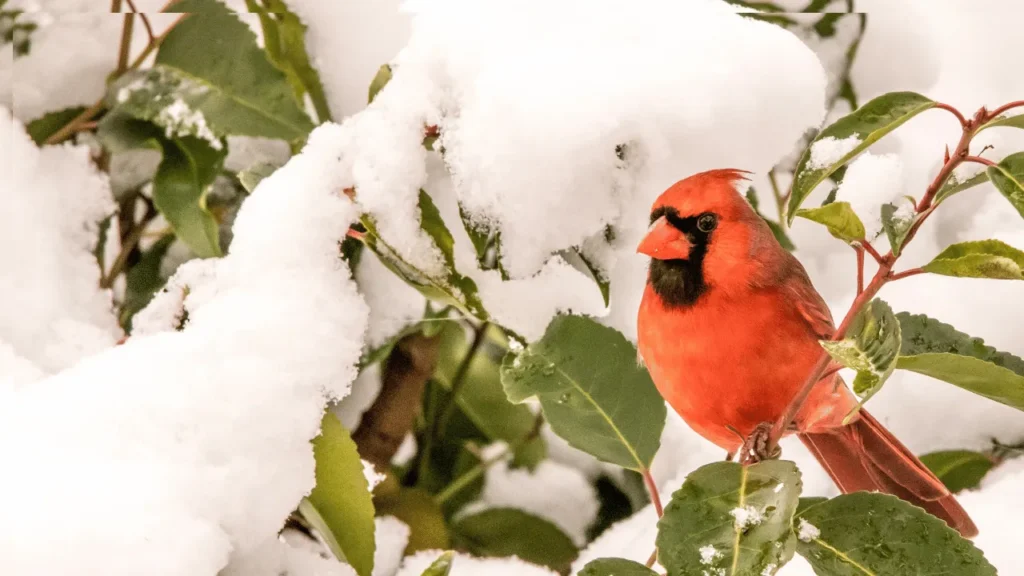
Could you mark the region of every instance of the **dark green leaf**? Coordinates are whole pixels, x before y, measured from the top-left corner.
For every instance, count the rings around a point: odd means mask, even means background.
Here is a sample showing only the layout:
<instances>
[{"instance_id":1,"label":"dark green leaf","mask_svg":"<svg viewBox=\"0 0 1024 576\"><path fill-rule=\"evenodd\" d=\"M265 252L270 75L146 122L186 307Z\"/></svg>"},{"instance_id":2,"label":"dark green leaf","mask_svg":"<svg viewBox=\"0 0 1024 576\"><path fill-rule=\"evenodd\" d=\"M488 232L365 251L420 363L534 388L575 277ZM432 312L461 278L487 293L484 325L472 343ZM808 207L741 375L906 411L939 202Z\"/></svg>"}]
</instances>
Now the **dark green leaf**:
<instances>
[{"instance_id":1,"label":"dark green leaf","mask_svg":"<svg viewBox=\"0 0 1024 576\"><path fill-rule=\"evenodd\" d=\"M722 576L754 576L771 575L792 557L795 542L791 526L802 485L800 474L793 462L774 460L746 466L730 462L720 462L706 465L689 474L681 488L674 493L658 525L657 546L659 562L673 575L696 575L704 573Z\"/></svg>"},{"instance_id":2,"label":"dark green leaf","mask_svg":"<svg viewBox=\"0 0 1024 576\"><path fill-rule=\"evenodd\" d=\"M368 102L372 102L377 95L392 78L392 70L390 65L384 63L380 68L372 81L368 90Z\"/></svg>"},{"instance_id":3,"label":"dark green leaf","mask_svg":"<svg viewBox=\"0 0 1024 576\"><path fill-rule=\"evenodd\" d=\"M37 145L41 146L45 143L46 139L59 130L84 111L85 107L74 107L48 113L28 123L26 130L28 134Z\"/></svg>"},{"instance_id":4,"label":"dark green leaf","mask_svg":"<svg viewBox=\"0 0 1024 576\"><path fill-rule=\"evenodd\" d=\"M865 230L863 223L847 202L833 202L822 207L809 209L801 209L797 211L796 215L825 225L832 236L848 243L864 240Z\"/></svg>"},{"instance_id":5,"label":"dark green leaf","mask_svg":"<svg viewBox=\"0 0 1024 576\"><path fill-rule=\"evenodd\" d=\"M264 34L264 45L267 56L274 65L286 75L301 108L304 98L308 94L320 121L324 122L332 120L319 74L311 64L306 48L305 39L307 28L295 14L290 11L282 0L245 0L250 12L256 12L259 16Z\"/></svg>"},{"instance_id":6,"label":"dark green leaf","mask_svg":"<svg viewBox=\"0 0 1024 576\"><path fill-rule=\"evenodd\" d=\"M792 221L807 196L822 182L838 169L877 141L920 113L935 106L935 102L919 94L911 92L894 92L879 96L821 131L803 154L795 172L788 208L788 221ZM854 137L858 143L836 161L820 166L811 166L811 152L816 143L829 138L839 141Z\"/></svg>"},{"instance_id":7,"label":"dark green leaf","mask_svg":"<svg viewBox=\"0 0 1024 576\"><path fill-rule=\"evenodd\" d=\"M603 299L605 306L608 306L610 293L610 280L605 272L599 268L593 260L587 257L582 249L575 249L576 253L587 268L598 287Z\"/></svg>"},{"instance_id":8,"label":"dark green leaf","mask_svg":"<svg viewBox=\"0 0 1024 576\"><path fill-rule=\"evenodd\" d=\"M893 496L879 493L858 492L834 498L824 503L805 509L796 517L797 552L811 564L818 575L859 576L910 574L940 574L952 576L996 576L996 571L986 560L980 550L941 520L930 515L923 510Z\"/></svg>"},{"instance_id":9,"label":"dark green leaf","mask_svg":"<svg viewBox=\"0 0 1024 576\"><path fill-rule=\"evenodd\" d=\"M810 507L826 502L829 498L821 497L801 497L799 500L796 512L797 516L805 510Z\"/></svg>"},{"instance_id":10,"label":"dark green leaf","mask_svg":"<svg viewBox=\"0 0 1024 576\"><path fill-rule=\"evenodd\" d=\"M1024 360L1011 354L999 351L984 344L983 339L970 337L948 325L923 315L912 315L904 312L897 315L901 324L903 341L897 368L921 373L950 383L998 402L1024 410Z\"/></svg>"},{"instance_id":11,"label":"dark green leaf","mask_svg":"<svg viewBox=\"0 0 1024 576\"><path fill-rule=\"evenodd\" d=\"M571 539L558 528L548 521L517 509L505 508L494 508L460 518L452 525L452 536L454 545L475 555L486 557L499 557L516 556L525 561L549 567L557 572L566 573L579 553Z\"/></svg>"},{"instance_id":12,"label":"dark green leaf","mask_svg":"<svg viewBox=\"0 0 1024 576\"><path fill-rule=\"evenodd\" d=\"M960 243L949 246L922 268L926 271L947 276L1002 279L1024 279L1024 252L997 240L986 240Z\"/></svg>"},{"instance_id":13,"label":"dark green leaf","mask_svg":"<svg viewBox=\"0 0 1024 576\"><path fill-rule=\"evenodd\" d=\"M160 267L168 249L175 239L174 234L167 234L161 238L142 254L141 258L127 270L124 302L121 309L120 320L121 325L130 332L131 322L134 315L148 304L157 290L164 286L167 279L160 274Z\"/></svg>"},{"instance_id":14,"label":"dark green leaf","mask_svg":"<svg viewBox=\"0 0 1024 576\"><path fill-rule=\"evenodd\" d=\"M211 147L205 140L188 137L163 142L164 156L153 179L153 203L169 222L180 239L199 257L213 257L221 255L217 222L206 206L206 195L223 163L225 152Z\"/></svg>"},{"instance_id":15,"label":"dark green leaf","mask_svg":"<svg viewBox=\"0 0 1024 576\"><path fill-rule=\"evenodd\" d=\"M963 490L977 488L984 477L994 465L993 459L987 455L967 450L951 450L934 452L921 456L920 460L944 483L949 490L955 493Z\"/></svg>"},{"instance_id":16,"label":"dark green leaf","mask_svg":"<svg viewBox=\"0 0 1024 576\"><path fill-rule=\"evenodd\" d=\"M987 167L988 177L995 186L1010 202L1024 218L1024 151L1005 157L998 165Z\"/></svg>"},{"instance_id":17,"label":"dark green leaf","mask_svg":"<svg viewBox=\"0 0 1024 576\"><path fill-rule=\"evenodd\" d=\"M374 534L374 506L357 449L348 432L329 410L322 421L321 434L313 440L314 455L316 460L316 484L307 501L315 510L324 524L315 526L325 537L329 543L336 543L337 547L332 546L332 552L340 559L350 564L360 576L370 576L373 568L375 547Z\"/></svg>"},{"instance_id":18,"label":"dark green leaf","mask_svg":"<svg viewBox=\"0 0 1024 576\"><path fill-rule=\"evenodd\" d=\"M1011 127L1024 129L1024 113L1011 116L1002 116L989 122L980 128L979 131L989 128L996 127Z\"/></svg>"},{"instance_id":19,"label":"dark green leaf","mask_svg":"<svg viewBox=\"0 0 1024 576\"><path fill-rule=\"evenodd\" d=\"M576 576L657 576L657 573L642 564L629 560L618 558L601 558L589 562Z\"/></svg>"},{"instance_id":20,"label":"dark green leaf","mask_svg":"<svg viewBox=\"0 0 1024 576\"><path fill-rule=\"evenodd\" d=\"M857 374L853 383L854 392L860 396L863 403L878 391L895 368L901 345L901 325L888 304L879 299L874 299L859 312L847 333L847 337L838 341L822 341L821 344L835 360L844 366L856 370Z\"/></svg>"},{"instance_id":21,"label":"dark green leaf","mask_svg":"<svg viewBox=\"0 0 1024 576\"><path fill-rule=\"evenodd\" d=\"M158 50L153 71L145 74L140 85L133 87L134 77L120 82L111 95L116 102L138 104L145 110L157 105L163 111L179 97L187 110L200 114L216 136L245 135L296 141L304 139L314 125L298 104L285 74L276 68L259 47L253 32L222 4L214 0L181 0L170 9L175 12L202 12L187 17L168 34ZM136 102L135 91L139 91L141 100Z\"/></svg>"},{"instance_id":22,"label":"dark green leaf","mask_svg":"<svg viewBox=\"0 0 1024 576\"><path fill-rule=\"evenodd\" d=\"M912 203L909 204L909 211L905 210L901 211L896 205L887 203L881 206L881 220L892 250L894 255L900 256L903 245L910 230L917 218L916 212ZM903 205L908 208L908 203ZM904 202L909 202L905 198Z\"/></svg>"},{"instance_id":23,"label":"dark green leaf","mask_svg":"<svg viewBox=\"0 0 1024 576\"><path fill-rule=\"evenodd\" d=\"M500 360L495 359L492 345L485 343L475 354L462 375L458 393L455 400L461 410L492 442L498 440L514 445L530 434L534 430L536 418L529 408L509 402L502 387L499 369ZM435 380L450 391L470 349L463 326L455 323L446 323L442 330L438 361L434 376ZM537 453L538 444L530 443L531 457L543 459L545 452L542 439L538 446L542 449ZM523 463L535 465L535 461Z\"/></svg>"},{"instance_id":24,"label":"dark green leaf","mask_svg":"<svg viewBox=\"0 0 1024 576\"><path fill-rule=\"evenodd\" d=\"M448 576L452 567L454 557L454 553L451 551L447 551L442 554L423 572L421 576Z\"/></svg>"},{"instance_id":25,"label":"dark green leaf","mask_svg":"<svg viewBox=\"0 0 1024 576\"><path fill-rule=\"evenodd\" d=\"M988 175L984 170L962 182L958 181L953 177L946 181L934 198L936 204L943 201L953 195L988 181Z\"/></svg>"},{"instance_id":26,"label":"dark green leaf","mask_svg":"<svg viewBox=\"0 0 1024 576\"><path fill-rule=\"evenodd\" d=\"M260 182L265 178L269 176L279 168L277 165L266 162L260 162L249 167L238 173L238 179L247 192L252 193ZM353 265L352 269L356 268Z\"/></svg>"},{"instance_id":27,"label":"dark green leaf","mask_svg":"<svg viewBox=\"0 0 1024 576\"><path fill-rule=\"evenodd\" d=\"M518 354L509 354L503 362L501 377L505 391L511 401L519 403L533 397L538 398L546 418L555 432L574 446L604 461L635 470L646 469L657 451L666 415L665 404L646 370L638 365L636 349L622 334L591 319L578 316L559 316L551 322L543 338Z\"/></svg>"},{"instance_id":28,"label":"dark green leaf","mask_svg":"<svg viewBox=\"0 0 1024 576\"><path fill-rule=\"evenodd\" d=\"M97 138L106 149L113 153L119 153L141 149L150 149L162 152L164 137L162 131L150 122L136 119L126 114L115 112L110 112L98 123L97 132Z\"/></svg>"},{"instance_id":29,"label":"dark green leaf","mask_svg":"<svg viewBox=\"0 0 1024 576\"><path fill-rule=\"evenodd\" d=\"M491 231L477 222L473 220L460 204L459 209L464 228L472 243L476 252L478 262L484 267L487 257L488 250L490 246Z\"/></svg>"}]
</instances>

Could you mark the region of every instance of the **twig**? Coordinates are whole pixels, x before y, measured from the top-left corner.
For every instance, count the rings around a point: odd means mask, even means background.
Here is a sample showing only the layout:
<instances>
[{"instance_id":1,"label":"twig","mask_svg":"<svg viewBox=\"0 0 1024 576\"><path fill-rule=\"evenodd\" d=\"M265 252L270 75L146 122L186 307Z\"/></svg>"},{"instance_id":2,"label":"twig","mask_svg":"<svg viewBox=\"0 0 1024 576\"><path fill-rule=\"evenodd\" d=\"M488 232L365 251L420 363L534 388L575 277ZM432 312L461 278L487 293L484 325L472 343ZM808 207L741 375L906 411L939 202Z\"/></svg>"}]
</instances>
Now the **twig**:
<instances>
[{"instance_id":1,"label":"twig","mask_svg":"<svg viewBox=\"0 0 1024 576\"><path fill-rule=\"evenodd\" d=\"M153 42L155 39L155 35L147 14L139 12L135 5L133 0L124 0L133 13L138 13L147 32L149 42Z\"/></svg>"},{"instance_id":2,"label":"twig","mask_svg":"<svg viewBox=\"0 0 1024 576\"><path fill-rule=\"evenodd\" d=\"M1007 111L1014 108L1020 107L1024 107L1024 99L1019 101L1014 101L999 107L994 110L986 115L988 116L987 120L995 118Z\"/></svg>"},{"instance_id":3,"label":"twig","mask_svg":"<svg viewBox=\"0 0 1024 576\"><path fill-rule=\"evenodd\" d=\"M646 468L640 471L646 486L658 517L661 518L663 515L663 509L657 487L650 470Z\"/></svg>"},{"instance_id":4,"label":"twig","mask_svg":"<svg viewBox=\"0 0 1024 576\"><path fill-rule=\"evenodd\" d=\"M863 245L855 247L857 262L857 280L856 289L859 296L864 290L864 266L865 260L864 255L865 251Z\"/></svg>"},{"instance_id":5,"label":"twig","mask_svg":"<svg viewBox=\"0 0 1024 576\"><path fill-rule=\"evenodd\" d=\"M656 563L658 551L655 549L645 564L647 568L651 568Z\"/></svg>"},{"instance_id":6,"label":"twig","mask_svg":"<svg viewBox=\"0 0 1024 576\"><path fill-rule=\"evenodd\" d=\"M119 76L124 72L127 67L133 32L135 15L132 11L124 14L123 23L118 55L118 61L115 76Z\"/></svg>"},{"instance_id":7,"label":"twig","mask_svg":"<svg viewBox=\"0 0 1024 576\"><path fill-rule=\"evenodd\" d=\"M104 100L101 98L92 105L70 121L64 126L49 137L44 141L44 145L50 145L58 143L66 139L76 132L79 125L93 119L103 108Z\"/></svg>"},{"instance_id":8,"label":"twig","mask_svg":"<svg viewBox=\"0 0 1024 576\"><path fill-rule=\"evenodd\" d=\"M124 269L131 254L135 249L142 237L148 224L156 217L157 213L152 204L147 204L146 211L140 221L134 224L122 242L121 250L116 257L106 275L101 278L99 285L101 289L109 289Z\"/></svg>"},{"instance_id":9,"label":"twig","mask_svg":"<svg viewBox=\"0 0 1024 576\"><path fill-rule=\"evenodd\" d=\"M489 323L485 321L479 326L475 328L475 336L466 354L452 379L450 394L446 404L441 410L438 417L434 423L433 432L436 440L442 438L447 430L448 424L455 410L458 395L467 379L469 369L486 338L486 332L489 327Z\"/></svg>"},{"instance_id":10,"label":"twig","mask_svg":"<svg viewBox=\"0 0 1024 576\"><path fill-rule=\"evenodd\" d=\"M870 241L865 239L860 242L861 245L867 253L871 255L874 260L879 264L882 264L883 260L882 256L873 246Z\"/></svg>"},{"instance_id":11,"label":"twig","mask_svg":"<svg viewBox=\"0 0 1024 576\"><path fill-rule=\"evenodd\" d=\"M978 156L967 156L962 159L966 162L972 162L982 164L986 166L993 166L997 165L997 163L988 159Z\"/></svg>"},{"instance_id":12,"label":"twig","mask_svg":"<svg viewBox=\"0 0 1024 576\"><path fill-rule=\"evenodd\" d=\"M953 107L947 104L941 103L937 103L936 108L948 111L949 112L956 116L962 127L966 127L968 123L967 119L963 115L960 111Z\"/></svg>"},{"instance_id":13,"label":"twig","mask_svg":"<svg viewBox=\"0 0 1024 576\"><path fill-rule=\"evenodd\" d=\"M890 274L889 280L893 281L920 274L925 273L925 271L921 268L913 268L902 272L893 274Z\"/></svg>"},{"instance_id":14,"label":"twig","mask_svg":"<svg viewBox=\"0 0 1024 576\"><path fill-rule=\"evenodd\" d=\"M153 51L159 47L166 38L182 20L192 15L188 13L184 13L174 20L168 28L147 45L145 49L139 54L129 67L129 69L137 69Z\"/></svg>"},{"instance_id":15,"label":"twig","mask_svg":"<svg viewBox=\"0 0 1024 576\"><path fill-rule=\"evenodd\" d=\"M779 221L780 226L784 229L788 227L787 220L785 216L785 206L788 200L788 193L784 195L781 192L777 183L776 177L773 169L768 172L768 178L776 203Z\"/></svg>"}]
</instances>

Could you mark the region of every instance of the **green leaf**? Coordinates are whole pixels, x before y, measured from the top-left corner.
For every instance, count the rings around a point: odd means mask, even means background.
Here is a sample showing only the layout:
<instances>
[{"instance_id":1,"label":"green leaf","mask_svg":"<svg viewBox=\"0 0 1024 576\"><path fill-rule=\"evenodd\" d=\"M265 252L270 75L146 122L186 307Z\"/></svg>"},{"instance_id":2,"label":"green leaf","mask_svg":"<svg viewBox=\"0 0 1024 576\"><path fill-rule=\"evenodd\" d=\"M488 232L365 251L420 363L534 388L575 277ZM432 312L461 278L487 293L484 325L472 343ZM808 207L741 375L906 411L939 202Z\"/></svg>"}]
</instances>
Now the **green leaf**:
<instances>
[{"instance_id":1,"label":"green leaf","mask_svg":"<svg viewBox=\"0 0 1024 576\"><path fill-rule=\"evenodd\" d=\"M165 138L162 131L150 122L135 119L130 115L113 111L104 116L97 126L97 138L106 149L113 153L119 153L142 149L150 149L162 152Z\"/></svg>"},{"instance_id":2,"label":"green leaf","mask_svg":"<svg viewBox=\"0 0 1024 576\"><path fill-rule=\"evenodd\" d=\"M629 560L618 558L599 558L588 563L584 567L576 576L657 576L657 573L642 564Z\"/></svg>"},{"instance_id":3,"label":"green leaf","mask_svg":"<svg viewBox=\"0 0 1024 576\"><path fill-rule=\"evenodd\" d=\"M264 36L264 49L270 61L286 75L301 108L305 97L308 93L320 122L331 121L330 110L318 72L312 65L307 52L305 39L307 28L297 16L289 10L283 0L246 0L246 4L250 12L256 12L259 16Z\"/></svg>"},{"instance_id":4,"label":"green leaf","mask_svg":"<svg viewBox=\"0 0 1024 576\"><path fill-rule=\"evenodd\" d=\"M793 556L794 542L791 526L802 485L799 471L792 462L776 460L745 466L730 462L718 462L704 466L689 474L681 488L673 494L658 525L657 546L659 561L671 575L712 574L719 576L770 576Z\"/></svg>"},{"instance_id":5,"label":"green leaf","mask_svg":"<svg viewBox=\"0 0 1024 576\"><path fill-rule=\"evenodd\" d=\"M423 572L421 576L448 576L452 567L454 557L454 553L451 551L447 551L442 554Z\"/></svg>"},{"instance_id":6,"label":"green leaf","mask_svg":"<svg viewBox=\"0 0 1024 576\"><path fill-rule=\"evenodd\" d=\"M609 305L610 289L610 280L605 272L596 265L596 262L586 256L583 250L576 248L574 250L588 270L597 285L602 296L605 307Z\"/></svg>"},{"instance_id":7,"label":"green leaf","mask_svg":"<svg viewBox=\"0 0 1024 576\"><path fill-rule=\"evenodd\" d=\"M402 487L396 494L376 499L377 511L381 516L394 516L410 527L410 537L405 551L406 555L425 550L447 549L451 544L446 521L440 505L436 503L433 495L423 489Z\"/></svg>"},{"instance_id":8,"label":"green leaf","mask_svg":"<svg viewBox=\"0 0 1024 576\"><path fill-rule=\"evenodd\" d=\"M1006 156L998 165L987 167L988 177L995 186L1010 202L1024 218L1024 151Z\"/></svg>"},{"instance_id":9,"label":"green leaf","mask_svg":"<svg viewBox=\"0 0 1024 576\"><path fill-rule=\"evenodd\" d=\"M384 64L379 68L368 89L368 102L372 103L377 95L392 78L392 67L388 64Z\"/></svg>"},{"instance_id":10,"label":"green leaf","mask_svg":"<svg viewBox=\"0 0 1024 576\"><path fill-rule=\"evenodd\" d=\"M313 440L314 455L316 460L316 485L307 500L325 523L317 529L325 530L339 546L331 551L339 558L350 564L360 576L370 576L373 568L375 547L374 536L374 506L357 449L349 434L334 415L328 411L323 418L320 436Z\"/></svg>"},{"instance_id":11,"label":"green leaf","mask_svg":"<svg viewBox=\"0 0 1024 576\"><path fill-rule=\"evenodd\" d=\"M1024 280L1024 252L997 240L985 240L954 244L948 247L922 268L926 271L937 274L960 277Z\"/></svg>"},{"instance_id":12,"label":"green leaf","mask_svg":"<svg viewBox=\"0 0 1024 576\"><path fill-rule=\"evenodd\" d=\"M935 102L919 94L911 92L892 92L875 98L821 131L811 143L800 159L795 173L787 212L789 223L793 220L798 210L808 195L822 182L837 170L877 141L920 113L935 106ZM836 161L820 166L811 166L812 150L817 143L829 138L842 141L854 137L858 143Z\"/></svg>"},{"instance_id":13,"label":"green leaf","mask_svg":"<svg viewBox=\"0 0 1024 576\"><path fill-rule=\"evenodd\" d=\"M365 243L380 259L383 264L408 284L416 289L429 299L447 305L453 306L466 314L486 321L489 317L479 297L475 282L470 278L459 273L455 268L453 249L454 240L429 195L420 189L419 204L421 215L421 228L434 242L442 253L446 266L446 274L443 278L429 275L408 262L380 236L374 221L368 214L360 220L366 229Z\"/></svg>"},{"instance_id":14,"label":"green leaf","mask_svg":"<svg viewBox=\"0 0 1024 576\"><path fill-rule=\"evenodd\" d=\"M797 515L801 514L803 510L816 505L826 502L829 499L825 497L800 497L796 512Z\"/></svg>"},{"instance_id":15,"label":"green leaf","mask_svg":"<svg viewBox=\"0 0 1024 576\"><path fill-rule=\"evenodd\" d=\"M579 553L571 539L551 522L518 509L506 508L495 508L462 517L452 525L453 545L481 557L499 557L516 556L525 561L549 567L557 572L566 573Z\"/></svg>"},{"instance_id":16,"label":"green leaf","mask_svg":"<svg viewBox=\"0 0 1024 576\"><path fill-rule=\"evenodd\" d=\"M167 279L160 274L160 267L168 249L175 239L174 234L168 234L162 237L143 253L140 259L128 269L126 276L126 284L124 300L119 319L122 326L130 332L131 322L134 315L148 304L156 292L165 284Z\"/></svg>"},{"instance_id":17,"label":"green leaf","mask_svg":"<svg viewBox=\"0 0 1024 576\"><path fill-rule=\"evenodd\" d=\"M164 109L177 98L181 99L187 109L201 115L217 137L229 134L282 139L292 142L304 139L314 125L298 105L285 74L276 68L259 47L252 31L221 3L214 0L181 0L170 9L175 12L202 12L187 17L169 33L159 48L153 69L136 88L140 92L141 104L136 99L132 83L138 78L130 78L119 84L111 95L115 101L122 101L122 88L125 102ZM147 77L157 82L146 82Z\"/></svg>"},{"instance_id":18,"label":"green leaf","mask_svg":"<svg viewBox=\"0 0 1024 576\"><path fill-rule=\"evenodd\" d=\"M86 109L80 106L78 107L73 107L47 113L40 117L28 123L26 127L27 133L38 146L42 146L48 138L62 128L72 120L82 113Z\"/></svg>"},{"instance_id":19,"label":"green leaf","mask_svg":"<svg viewBox=\"0 0 1024 576\"><path fill-rule=\"evenodd\" d=\"M888 203L881 206L881 221L894 255L899 256L909 231L918 218L912 202L908 204L905 198L903 208L910 207L909 211L896 206Z\"/></svg>"},{"instance_id":20,"label":"green leaf","mask_svg":"<svg viewBox=\"0 0 1024 576\"><path fill-rule=\"evenodd\" d=\"M267 162L259 162L238 173L238 179L247 192L252 193L260 182L277 170L280 166Z\"/></svg>"},{"instance_id":21,"label":"green leaf","mask_svg":"<svg viewBox=\"0 0 1024 576\"><path fill-rule=\"evenodd\" d=\"M818 208L806 209L801 209L797 211L796 215L825 225L832 236L848 243L864 240L865 228L861 220L853 210L848 202L834 202Z\"/></svg>"},{"instance_id":22,"label":"green leaf","mask_svg":"<svg viewBox=\"0 0 1024 576\"><path fill-rule=\"evenodd\" d=\"M532 433L537 419L527 406L509 403L502 387L500 375L500 361L492 356L494 347L484 343L465 369L455 401L464 414L492 441L501 440L513 446ZM441 332L438 362L433 378L450 392L470 348L463 326L455 323L446 323ZM546 456L543 440L538 438L541 451L537 451L538 445L533 442L528 444L531 460ZM536 461L523 462L535 466Z\"/></svg>"},{"instance_id":23,"label":"green leaf","mask_svg":"<svg viewBox=\"0 0 1024 576\"><path fill-rule=\"evenodd\" d=\"M491 231L480 223L473 220L460 204L459 209L460 215L464 228L472 243L476 252L478 261L483 269L487 258L487 253L490 246Z\"/></svg>"},{"instance_id":24,"label":"green leaf","mask_svg":"<svg viewBox=\"0 0 1024 576\"><path fill-rule=\"evenodd\" d=\"M502 366L501 378L506 393L511 401L519 403L533 397L538 398L545 416L554 431L572 445L604 461L634 470L646 470L657 451L666 416L665 404L646 370L638 365L636 349L622 334L591 319L578 316L559 316L550 323L543 338L519 353L506 356Z\"/></svg>"},{"instance_id":25,"label":"green leaf","mask_svg":"<svg viewBox=\"0 0 1024 576\"><path fill-rule=\"evenodd\" d=\"M977 488L984 477L994 465L992 458L984 454L967 450L951 450L934 452L921 456L920 460L942 481L949 490L955 493L963 490Z\"/></svg>"},{"instance_id":26,"label":"green leaf","mask_svg":"<svg viewBox=\"0 0 1024 576\"><path fill-rule=\"evenodd\" d=\"M857 492L840 496L804 510L796 517L797 552L811 564L817 574L860 576L910 574L940 574L952 576L996 576L996 571L987 561L981 551L938 518L894 496L879 493Z\"/></svg>"},{"instance_id":27,"label":"green leaf","mask_svg":"<svg viewBox=\"0 0 1024 576\"><path fill-rule=\"evenodd\" d=\"M853 383L854 392L861 397L861 405L878 391L895 368L901 345L901 325L888 304L879 299L874 299L859 312L847 333L847 337L839 341L821 341L821 344L832 357L843 366L856 370L857 374ZM856 410L846 417L851 417Z\"/></svg>"},{"instance_id":28,"label":"green leaf","mask_svg":"<svg viewBox=\"0 0 1024 576\"><path fill-rule=\"evenodd\" d=\"M1017 114L1019 115L1007 116L1001 116L989 122L981 127L978 131L984 130L989 128L998 127L1010 127L1024 129L1024 114Z\"/></svg>"},{"instance_id":29,"label":"green leaf","mask_svg":"<svg viewBox=\"0 0 1024 576\"><path fill-rule=\"evenodd\" d=\"M955 175L946 181L937 193L935 197L934 203L937 204L958 193L981 184L988 181L988 174L983 171L961 182L955 179Z\"/></svg>"},{"instance_id":30,"label":"green leaf","mask_svg":"<svg viewBox=\"0 0 1024 576\"><path fill-rule=\"evenodd\" d=\"M153 179L153 203L169 222L177 235L196 255L203 258L221 256L217 221L206 206L207 193L223 163L225 152L211 147L205 140L189 137L163 141L164 156Z\"/></svg>"},{"instance_id":31,"label":"green leaf","mask_svg":"<svg viewBox=\"0 0 1024 576\"><path fill-rule=\"evenodd\" d=\"M904 312L897 315L901 325L903 342L896 368L913 371L945 381L1003 404L1024 410L1024 359L985 345L983 339L970 337L949 325L923 315L912 315Z\"/></svg>"}]
</instances>

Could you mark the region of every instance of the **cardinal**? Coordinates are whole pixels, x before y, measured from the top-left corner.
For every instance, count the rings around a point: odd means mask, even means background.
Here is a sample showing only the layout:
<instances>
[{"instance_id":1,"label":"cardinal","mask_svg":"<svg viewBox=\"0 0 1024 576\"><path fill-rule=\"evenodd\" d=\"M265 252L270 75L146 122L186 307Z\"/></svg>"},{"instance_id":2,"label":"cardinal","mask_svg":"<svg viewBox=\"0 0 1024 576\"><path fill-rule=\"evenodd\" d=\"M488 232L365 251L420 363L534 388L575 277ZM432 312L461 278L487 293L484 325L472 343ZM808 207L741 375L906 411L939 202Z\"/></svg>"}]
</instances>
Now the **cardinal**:
<instances>
[{"instance_id":1,"label":"cardinal","mask_svg":"<svg viewBox=\"0 0 1024 576\"><path fill-rule=\"evenodd\" d=\"M652 258L638 317L638 350L660 393L689 426L705 438L734 455L754 431L779 419L805 382L823 352L818 341L831 338L835 329L831 313L798 260L780 246L768 226L737 191L739 181L746 179L740 170L728 169L699 173L674 184L655 201L650 216L650 227L636 251ZM978 534L975 525L947 488L897 438L862 408L845 426L842 421L859 403L834 369L816 383L786 434L795 432L843 493L871 490L895 495L941 518L967 538Z\"/></svg>"}]
</instances>

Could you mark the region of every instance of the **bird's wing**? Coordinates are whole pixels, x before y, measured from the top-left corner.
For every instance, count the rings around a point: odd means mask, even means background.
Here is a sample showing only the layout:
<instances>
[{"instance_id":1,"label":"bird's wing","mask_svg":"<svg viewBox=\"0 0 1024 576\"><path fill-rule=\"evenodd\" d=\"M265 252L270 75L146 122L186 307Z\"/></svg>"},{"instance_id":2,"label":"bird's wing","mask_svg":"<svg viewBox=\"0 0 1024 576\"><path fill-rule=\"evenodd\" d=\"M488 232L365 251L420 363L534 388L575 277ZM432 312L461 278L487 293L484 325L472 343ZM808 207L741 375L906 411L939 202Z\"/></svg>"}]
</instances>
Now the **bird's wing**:
<instances>
[{"instance_id":1,"label":"bird's wing","mask_svg":"<svg viewBox=\"0 0 1024 576\"><path fill-rule=\"evenodd\" d=\"M819 339L827 339L831 337L835 329L830 310L821 296L814 288L802 265L793 257L788 264L785 276L781 284L783 294L788 301L792 302L796 310L806 323L813 334Z\"/></svg>"}]
</instances>

